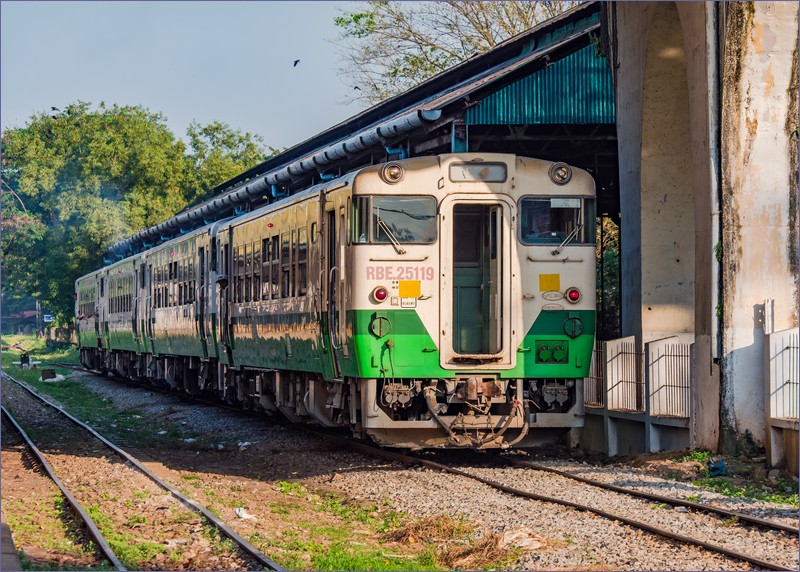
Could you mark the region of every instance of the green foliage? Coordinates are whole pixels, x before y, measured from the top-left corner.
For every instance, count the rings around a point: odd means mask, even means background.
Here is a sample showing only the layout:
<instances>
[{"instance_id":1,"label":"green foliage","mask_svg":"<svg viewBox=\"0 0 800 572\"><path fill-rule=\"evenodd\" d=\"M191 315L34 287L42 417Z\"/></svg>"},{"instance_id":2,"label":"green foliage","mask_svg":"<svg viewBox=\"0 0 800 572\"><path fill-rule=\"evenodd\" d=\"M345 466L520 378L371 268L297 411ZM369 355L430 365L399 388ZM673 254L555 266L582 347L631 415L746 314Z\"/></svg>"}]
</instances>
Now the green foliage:
<instances>
[{"instance_id":1,"label":"green foliage","mask_svg":"<svg viewBox=\"0 0 800 572\"><path fill-rule=\"evenodd\" d=\"M481 1L404 2L379 0L356 3L352 11L347 11L334 19L334 23L340 30L338 41L343 75L350 78L359 89L353 92L354 99L375 103L402 92L432 76L478 53L485 52L504 40L564 11L576 5L573 1L528 2L524 1Z\"/></svg>"},{"instance_id":2,"label":"green foliage","mask_svg":"<svg viewBox=\"0 0 800 572\"><path fill-rule=\"evenodd\" d=\"M598 319L597 330L598 338L604 340L613 339L621 336L620 263L620 228L611 218L603 217L597 228L596 239L597 249L596 253L597 297Z\"/></svg>"},{"instance_id":3,"label":"green foliage","mask_svg":"<svg viewBox=\"0 0 800 572\"><path fill-rule=\"evenodd\" d=\"M197 199L206 197L211 188L263 161L265 155L260 138L215 121L205 127L195 123L189 128L189 148L167 128L165 118L140 106L107 106L102 102L94 110L88 102L77 101L59 110L33 115L25 126L5 130L0 141L2 156L2 205L4 216L2 247L4 267L2 291L5 303L17 301L21 309L30 309L31 298L40 299L61 325L72 319L74 281L80 276L102 265L102 251L111 244L171 217Z\"/></svg>"},{"instance_id":4,"label":"green foliage","mask_svg":"<svg viewBox=\"0 0 800 572\"><path fill-rule=\"evenodd\" d=\"M306 491L303 486L297 483L292 483L284 481L279 481L276 486L277 490L282 493L292 496L299 496L304 495Z\"/></svg>"},{"instance_id":5,"label":"green foliage","mask_svg":"<svg viewBox=\"0 0 800 572\"><path fill-rule=\"evenodd\" d=\"M267 159L263 147L263 139L259 136L234 130L227 124L216 121L204 126L193 122L188 128L187 133L192 154L190 156L192 163L191 175L193 183L188 186L196 192L191 198L191 203L208 198L211 189ZM279 153L276 149L269 147L270 155Z\"/></svg>"}]
</instances>

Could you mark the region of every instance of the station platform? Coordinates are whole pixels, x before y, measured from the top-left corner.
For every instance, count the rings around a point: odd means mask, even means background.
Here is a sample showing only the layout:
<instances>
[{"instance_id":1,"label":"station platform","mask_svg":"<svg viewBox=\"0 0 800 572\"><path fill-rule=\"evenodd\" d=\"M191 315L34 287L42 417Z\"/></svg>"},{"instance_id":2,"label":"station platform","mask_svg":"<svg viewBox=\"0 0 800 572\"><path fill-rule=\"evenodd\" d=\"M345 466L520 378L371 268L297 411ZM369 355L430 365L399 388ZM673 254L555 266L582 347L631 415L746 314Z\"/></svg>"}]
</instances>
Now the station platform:
<instances>
[{"instance_id":1,"label":"station platform","mask_svg":"<svg viewBox=\"0 0 800 572\"><path fill-rule=\"evenodd\" d=\"M11 532L4 520L1 524L0 548L2 549L2 556L0 560L0 568L3 572L12 571L22 571L21 565L12 537Z\"/></svg>"}]
</instances>

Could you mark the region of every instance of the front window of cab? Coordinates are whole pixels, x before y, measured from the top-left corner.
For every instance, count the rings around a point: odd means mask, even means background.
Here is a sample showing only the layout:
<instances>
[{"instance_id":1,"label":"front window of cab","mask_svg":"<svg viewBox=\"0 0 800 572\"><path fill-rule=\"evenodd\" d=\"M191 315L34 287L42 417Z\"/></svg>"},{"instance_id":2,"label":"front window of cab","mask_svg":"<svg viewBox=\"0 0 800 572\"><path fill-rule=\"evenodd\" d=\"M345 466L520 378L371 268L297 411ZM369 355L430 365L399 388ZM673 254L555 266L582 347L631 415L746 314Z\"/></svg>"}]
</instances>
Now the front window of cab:
<instances>
[{"instance_id":1,"label":"front window of cab","mask_svg":"<svg viewBox=\"0 0 800 572\"><path fill-rule=\"evenodd\" d=\"M435 198L428 196L361 196L354 198L353 227L353 239L355 243L389 244L394 243L418 243L427 244L435 242L437 237L437 207Z\"/></svg>"},{"instance_id":2,"label":"front window of cab","mask_svg":"<svg viewBox=\"0 0 800 572\"><path fill-rule=\"evenodd\" d=\"M588 244L595 243L595 216L594 199L587 197L526 197L521 199L519 204L520 222L520 239L523 244L535 245L542 244L559 244L569 237L570 242Z\"/></svg>"}]
</instances>

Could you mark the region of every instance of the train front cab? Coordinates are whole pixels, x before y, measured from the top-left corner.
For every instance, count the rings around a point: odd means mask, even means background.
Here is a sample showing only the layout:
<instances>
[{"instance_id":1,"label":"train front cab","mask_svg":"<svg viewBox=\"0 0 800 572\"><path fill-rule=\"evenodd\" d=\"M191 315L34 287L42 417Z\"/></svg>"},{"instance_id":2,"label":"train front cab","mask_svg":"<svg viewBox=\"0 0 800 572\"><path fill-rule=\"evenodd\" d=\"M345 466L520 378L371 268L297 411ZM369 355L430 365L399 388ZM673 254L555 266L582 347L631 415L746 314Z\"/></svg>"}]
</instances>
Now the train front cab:
<instances>
[{"instance_id":1,"label":"train front cab","mask_svg":"<svg viewBox=\"0 0 800 572\"><path fill-rule=\"evenodd\" d=\"M506 155L465 154L403 161L397 182L388 182L387 167L365 171L354 181L354 202L369 200L370 209L354 209L354 221L361 219L362 230L354 229L352 277L354 305L365 317L352 320L359 370L363 431L384 445L401 447L438 446L501 447L531 445L550 440L583 421L581 380L588 372L594 333L594 184L588 173L570 168L568 181L552 180L552 163ZM537 208L553 229L533 239L528 237ZM406 196L411 200L387 204L387 197ZM425 234L433 214L435 238ZM567 295L572 289L580 294L574 301ZM356 237L369 237L363 246Z\"/></svg>"}]
</instances>

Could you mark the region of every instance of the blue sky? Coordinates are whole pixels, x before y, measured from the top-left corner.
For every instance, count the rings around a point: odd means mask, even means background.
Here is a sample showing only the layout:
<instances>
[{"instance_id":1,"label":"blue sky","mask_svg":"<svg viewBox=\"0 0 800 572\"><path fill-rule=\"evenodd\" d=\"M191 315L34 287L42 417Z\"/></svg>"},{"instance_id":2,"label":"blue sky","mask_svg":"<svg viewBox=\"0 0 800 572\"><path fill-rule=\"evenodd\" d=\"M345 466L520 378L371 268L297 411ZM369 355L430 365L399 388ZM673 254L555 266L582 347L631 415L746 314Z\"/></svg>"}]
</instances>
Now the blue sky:
<instances>
[{"instance_id":1,"label":"blue sky","mask_svg":"<svg viewBox=\"0 0 800 572\"><path fill-rule=\"evenodd\" d=\"M81 100L97 104L143 105L152 112L162 112L175 136L185 139L186 128L193 119L202 124L217 120L263 137L266 144L279 148L292 146L363 110L361 103L344 104L352 88L339 78L337 57L332 42L339 32L332 22L335 16L354 5L346 2L28 2L3 0L0 6L0 119L3 129L25 125L30 115ZM295 59L302 60L297 67L292 67Z\"/></svg>"}]
</instances>

